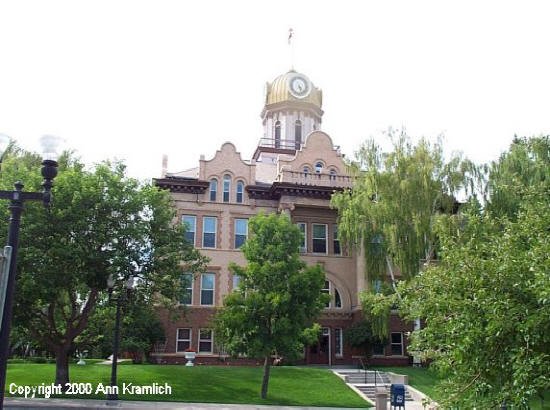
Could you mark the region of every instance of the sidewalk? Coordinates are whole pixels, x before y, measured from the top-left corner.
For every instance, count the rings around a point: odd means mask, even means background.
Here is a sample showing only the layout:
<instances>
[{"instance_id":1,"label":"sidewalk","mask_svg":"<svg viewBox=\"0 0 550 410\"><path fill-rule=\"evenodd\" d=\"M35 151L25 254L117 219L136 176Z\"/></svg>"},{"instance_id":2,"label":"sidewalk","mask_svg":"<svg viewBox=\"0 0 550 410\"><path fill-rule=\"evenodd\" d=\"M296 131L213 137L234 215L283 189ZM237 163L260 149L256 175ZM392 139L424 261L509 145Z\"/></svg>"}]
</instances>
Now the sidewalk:
<instances>
[{"instance_id":1,"label":"sidewalk","mask_svg":"<svg viewBox=\"0 0 550 410\"><path fill-rule=\"evenodd\" d=\"M161 402L137 401L126 401L108 402L104 400L68 399L35 399L13 398L5 398L4 403L4 409L9 410L14 409L18 410L53 409L63 410L68 409L92 409L90 410L121 409L182 410L236 410L240 409L247 410L275 410L336 410L341 408L325 407L274 406L264 405L228 404L201 403Z\"/></svg>"}]
</instances>

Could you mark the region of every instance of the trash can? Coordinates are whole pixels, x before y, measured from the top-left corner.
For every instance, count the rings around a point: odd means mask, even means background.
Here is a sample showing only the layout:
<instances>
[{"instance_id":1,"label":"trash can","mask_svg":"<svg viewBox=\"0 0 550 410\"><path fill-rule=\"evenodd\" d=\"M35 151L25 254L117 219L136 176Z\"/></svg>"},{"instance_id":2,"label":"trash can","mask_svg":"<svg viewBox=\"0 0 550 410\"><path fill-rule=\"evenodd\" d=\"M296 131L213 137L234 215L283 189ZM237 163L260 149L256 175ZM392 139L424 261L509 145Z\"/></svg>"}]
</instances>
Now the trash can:
<instances>
[{"instance_id":1,"label":"trash can","mask_svg":"<svg viewBox=\"0 0 550 410\"><path fill-rule=\"evenodd\" d=\"M390 389L390 404L392 409L398 408L401 409L405 409L405 386L402 384L391 384Z\"/></svg>"}]
</instances>

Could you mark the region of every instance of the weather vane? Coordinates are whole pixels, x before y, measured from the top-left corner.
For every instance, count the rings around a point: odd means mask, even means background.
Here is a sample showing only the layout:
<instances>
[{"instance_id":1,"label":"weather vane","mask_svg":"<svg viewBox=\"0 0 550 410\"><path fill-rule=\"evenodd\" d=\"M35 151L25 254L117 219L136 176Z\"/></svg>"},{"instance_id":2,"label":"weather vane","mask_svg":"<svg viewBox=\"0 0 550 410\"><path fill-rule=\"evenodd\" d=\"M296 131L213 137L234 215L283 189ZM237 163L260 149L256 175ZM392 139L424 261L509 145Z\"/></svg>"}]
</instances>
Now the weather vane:
<instances>
[{"instance_id":1,"label":"weather vane","mask_svg":"<svg viewBox=\"0 0 550 410\"><path fill-rule=\"evenodd\" d=\"M294 51L292 39L294 33L292 28L289 28L288 35L288 41L290 57L291 67L291 71L294 71Z\"/></svg>"}]
</instances>

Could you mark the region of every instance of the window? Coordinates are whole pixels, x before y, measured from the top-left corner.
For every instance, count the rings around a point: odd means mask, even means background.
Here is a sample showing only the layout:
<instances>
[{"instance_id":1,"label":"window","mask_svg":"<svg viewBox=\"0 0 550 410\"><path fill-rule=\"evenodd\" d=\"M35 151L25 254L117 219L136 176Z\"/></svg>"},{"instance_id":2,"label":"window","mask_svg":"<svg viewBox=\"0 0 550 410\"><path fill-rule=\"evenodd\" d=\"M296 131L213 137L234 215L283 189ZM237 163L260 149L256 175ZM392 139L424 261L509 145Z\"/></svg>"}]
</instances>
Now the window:
<instances>
[{"instance_id":1,"label":"window","mask_svg":"<svg viewBox=\"0 0 550 410\"><path fill-rule=\"evenodd\" d=\"M234 245L235 249L237 249L241 247L245 242L247 238L248 230L248 220L246 219L235 219L235 234Z\"/></svg>"},{"instance_id":2,"label":"window","mask_svg":"<svg viewBox=\"0 0 550 410\"><path fill-rule=\"evenodd\" d=\"M340 243L338 236L338 227L335 223L333 226L333 252L335 255L339 255L341 254Z\"/></svg>"},{"instance_id":3,"label":"window","mask_svg":"<svg viewBox=\"0 0 550 410\"><path fill-rule=\"evenodd\" d=\"M206 248L216 248L216 243L217 221L217 217L203 217L203 237L202 246Z\"/></svg>"},{"instance_id":4,"label":"window","mask_svg":"<svg viewBox=\"0 0 550 410\"><path fill-rule=\"evenodd\" d=\"M379 342L373 344L373 355L385 355L385 345Z\"/></svg>"},{"instance_id":5,"label":"window","mask_svg":"<svg viewBox=\"0 0 550 410\"><path fill-rule=\"evenodd\" d=\"M230 196L231 175L224 175L223 180L223 202L229 202Z\"/></svg>"},{"instance_id":6,"label":"window","mask_svg":"<svg viewBox=\"0 0 550 410\"><path fill-rule=\"evenodd\" d=\"M307 224L302 222L297 223L297 224L303 236L301 245L300 246L300 253L307 253Z\"/></svg>"},{"instance_id":7,"label":"window","mask_svg":"<svg viewBox=\"0 0 550 410\"><path fill-rule=\"evenodd\" d=\"M391 335L391 354L393 355L397 355L402 356L403 354L403 340L402 333L398 332L392 332Z\"/></svg>"},{"instance_id":8,"label":"window","mask_svg":"<svg viewBox=\"0 0 550 410\"><path fill-rule=\"evenodd\" d=\"M238 181L236 187L236 202L239 203L243 203L244 193L244 184L242 181Z\"/></svg>"},{"instance_id":9,"label":"window","mask_svg":"<svg viewBox=\"0 0 550 410\"><path fill-rule=\"evenodd\" d=\"M327 224L312 224L313 236L313 253L322 253L327 254Z\"/></svg>"},{"instance_id":10,"label":"window","mask_svg":"<svg viewBox=\"0 0 550 410\"><path fill-rule=\"evenodd\" d=\"M323 164L321 162L317 162L315 165L315 172L317 173L321 173L323 168Z\"/></svg>"},{"instance_id":11,"label":"window","mask_svg":"<svg viewBox=\"0 0 550 410\"><path fill-rule=\"evenodd\" d=\"M233 274L232 282L233 286L233 290L237 289L240 285L241 281L242 278L238 275Z\"/></svg>"},{"instance_id":12,"label":"window","mask_svg":"<svg viewBox=\"0 0 550 410\"><path fill-rule=\"evenodd\" d=\"M181 276L181 286L182 290L180 296L180 303L186 305L192 305L193 281L193 275L190 273L186 273Z\"/></svg>"},{"instance_id":13,"label":"window","mask_svg":"<svg viewBox=\"0 0 550 410\"><path fill-rule=\"evenodd\" d=\"M308 178L307 177L310 172L310 170L308 166L304 166L303 168L304 178Z\"/></svg>"},{"instance_id":14,"label":"window","mask_svg":"<svg viewBox=\"0 0 550 410\"><path fill-rule=\"evenodd\" d=\"M183 215L182 218L182 222L184 223L185 227L185 232L184 236L185 240L191 244L191 245L195 246L196 223L196 216L188 215Z\"/></svg>"},{"instance_id":15,"label":"window","mask_svg":"<svg viewBox=\"0 0 550 410\"><path fill-rule=\"evenodd\" d=\"M335 333L335 356L340 357L344 356L343 355L343 333L342 328L336 328L334 329Z\"/></svg>"},{"instance_id":16,"label":"window","mask_svg":"<svg viewBox=\"0 0 550 410\"><path fill-rule=\"evenodd\" d=\"M210 196L210 201L216 201L217 193L217 180L215 179L211 179L209 188Z\"/></svg>"},{"instance_id":17,"label":"window","mask_svg":"<svg viewBox=\"0 0 550 410\"><path fill-rule=\"evenodd\" d=\"M201 275L201 296L200 305L214 305L214 299L215 277L215 273L205 273Z\"/></svg>"},{"instance_id":18,"label":"window","mask_svg":"<svg viewBox=\"0 0 550 410\"><path fill-rule=\"evenodd\" d=\"M342 308L342 303L341 298L339 292L335 287L334 289L334 307L337 308Z\"/></svg>"},{"instance_id":19,"label":"window","mask_svg":"<svg viewBox=\"0 0 550 410\"><path fill-rule=\"evenodd\" d=\"M191 346L191 329L189 328L178 328L177 330L176 341L176 352L183 352Z\"/></svg>"},{"instance_id":20,"label":"window","mask_svg":"<svg viewBox=\"0 0 550 410\"><path fill-rule=\"evenodd\" d=\"M199 329L199 338L198 353L202 353L211 354L213 353L213 331L210 329Z\"/></svg>"},{"instance_id":21,"label":"window","mask_svg":"<svg viewBox=\"0 0 550 410\"><path fill-rule=\"evenodd\" d=\"M299 150L302 142L302 122L299 120L298 119L295 123L295 149Z\"/></svg>"},{"instance_id":22,"label":"window","mask_svg":"<svg viewBox=\"0 0 550 410\"><path fill-rule=\"evenodd\" d=\"M326 303L325 308L342 308L342 300L340 294L338 290L330 280L325 280L325 284L321 292L330 295L330 300Z\"/></svg>"},{"instance_id":23,"label":"window","mask_svg":"<svg viewBox=\"0 0 550 410\"><path fill-rule=\"evenodd\" d=\"M280 121L276 121L275 126L275 148L280 148L281 138L281 126Z\"/></svg>"},{"instance_id":24,"label":"window","mask_svg":"<svg viewBox=\"0 0 550 410\"><path fill-rule=\"evenodd\" d=\"M336 177L337 173L336 170L332 169L329 172L329 179L334 181L335 179L336 181Z\"/></svg>"},{"instance_id":25,"label":"window","mask_svg":"<svg viewBox=\"0 0 550 410\"><path fill-rule=\"evenodd\" d=\"M321 292L326 294L330 296L330 282L327 280L325 280L325 284ZM328 309L331 305L331 303L330 301L325 304L326 309L327 307Z\"/></svg>"}]
</instances>

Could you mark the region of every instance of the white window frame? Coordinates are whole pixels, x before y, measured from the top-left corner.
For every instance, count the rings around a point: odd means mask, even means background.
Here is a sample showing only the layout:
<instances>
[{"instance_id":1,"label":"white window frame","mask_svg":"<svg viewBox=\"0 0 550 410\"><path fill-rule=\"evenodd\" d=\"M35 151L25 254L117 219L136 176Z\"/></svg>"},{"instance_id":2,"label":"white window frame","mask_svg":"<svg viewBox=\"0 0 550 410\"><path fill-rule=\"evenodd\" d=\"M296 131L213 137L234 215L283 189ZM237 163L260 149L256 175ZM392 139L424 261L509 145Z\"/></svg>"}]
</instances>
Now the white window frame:
<instances>
[{"instance_id":1,"label":"white window frame","mask_svg":"<svg viewBox=\"0 0 550 410\"><path fill-rule=\"evenodd\" d=\"M213 179L210 179L209 189L209 193L208 195L209 201L213 202L217 202L218 182L219 181L215 178L211 178ZM212 195L214 195L214 199L212 199Z\"/></svg>"},{"instance_id":2,"label":"white window frame","mask_svg":"<svg viewBox=\"0 0 550 410\"><path fill-rule=\"evenodd\" d=\"M313 253L327 255L329 246L328 245L328 224L321 224L315 223L313 224L312 225L312 251ZM325 251L323 252L317 252L315 249L315 239L319 240L322 238L317 238L313 236L315 232L315 226L324 226L325 230L324 240L325 244Z\"/></svg>"},{"instance_id":3,"label":"white window frame","mask_svg":"<svg viewBox=\"0 0 550 410\"><path fill-rule=\"evenodd\" d=\"M193 231L189 230L186 229L185 235L186 234L193 233L193 240L191 243L193 247L195 247L196 241L196 233L197 223L197 219L196 215L193 215L185 214L181 216L182 224L188 223L185 220L185 218L192 218L193 220Z\"/></svg>"},{"instance_id":4,"label":"white window frame","mask_svg":"<svg viewBox=\"0 0 550 410\"><path fill-rule=\"evenodd\" d=\"M297 225L303 233L303 241L301 245L300 244L300 248L299 252L302 253L307 253L307 248L308 250L307 244L308 240L307 233L307 223L305 222L297 222ZM302 231L301 227L303 226L303 231Z\"/></svg>"},{"instance_id":5,"label":"white window frame","mask_svg":"<svg viewBox=\"0 0 550 410\"><path fill-rule=\"evenodd\" d=\"M186 349L191 347L192 337L192 328L177 328L176 331L176 353L181 353L185 351ZM179 337L180 333L180 330L189 330L189 338L187 339L180 339ZM179 342L188 342L188 346L187 348L183 350L179 350L178 348L179 346Z\"/></svg>"},{"instance_id":6,"label":"white window frame","mask_svg":"<svg viewBox=\"0 0 550 410\"><path fill-rule=\"evenodd\" d=\"M244 203L244 182L239 180L236 184L236 203ZM240 194L240 199L239 197Z\"/></svg>"},{"instance_id":7,"label":"white window frame","mask_svg":"<svg viewBox=\"0 0 550 410\"><path fill-rule=\"evenodd\" d=\"M192 305L193 303L193 297L194 297L193 293L194 280L194 276L192 273L186 272L181 275L184 276L189 275L191 278L190 286L182 289L189 291L190 289L191 299L189 304L183 304L180 299L180 304L185 305Z\"/></svg>"},{"instance_id":8,"label":"white window frame","mask_svg":"<svg viewBox=\"0 0 550 410\"><path fill-rule=\"evenodd\" d=\"M403 332L391 332L390 336L391 354L393 356L403 356L404 354ZM401 339L401 342L399 343L394 343L393 340L393 335L395 334L399 334ZM401 353L399 354L395 354L393 350L394 350L393 347L396 346L400 346L400 349Z\"/></svg>"},{"instance_id":9,"label":"white window frame","mask_svg":"<svg viewBox=\"0 0 550 410\"><path fill-rule=\"evenodd\" d=\"M202 233L203 231L202 240L202 247L205 248L213 249L217 248L217 221L217 217L208 216L204 216L203 218ZM205 246L205 234L214 234L214 245L213 247L209 246ZM208 219L213 219L214 221L214 231L212 232L207 232L206 229L206 225L205 221Z\"/></svg>"},{"instance_id":10,"label":"white window frame","mask_svg":"<svg viewBox=\"0 0 550 410\"><path fill-rule=\"evenodd\" d=\"M234 221L234 242L233 240L234 249L240 249L240 245L238 248L237 245L237 222L240 221L245 221L246 225L246 232L244 235L244 239L243 244L245 243L248 238L248 219L246 218L236 218ZM243 234L239 234L240 237Z\"/></svg>"},{"instance_id":11,"label":"white window frame","mask_svg":"<svg viewBox=\"0 0 550 410\"><path fill-rule=\"evenodd\" d=\"M327 278L325 278L325 283L329 282L328 283L328 289L327 287L323 287L321 292L327 294L331 297L328 303L325 307L325 309L342 309L343 307L343 302L341 294L337 287ZM336 294L337 292L340 298L340 306L336 306Z\"/></svg>"},{"instance_id":12,"label":"white window frame","mask_svg":"<svg viewBox=\"0 0 550 410\"><path fill-rule=\"evenodd\" d=\"M200 328L199 327L197 352L200 354L213 354L214 350L214 333L213 329L209 328ZM210 349L209 351L201 350L201 342L211 343L210 344ZM210 338L208 339L202 339L201 336L201 332L204 332L202 331L206 331L210 332Z\"/></svg>"},{"instance_id":13,"label":"white window frame","mask_svg":"<svg viewBox=\"0 0 550 410\"><path fill-rule=\"evenodd\" d=\"M234 290L238 288L239 287L242 280L242 277L239 275L233 274L232 277L232 290Z\"/></svg>"},{"instance_id":14,"label":"white window frame","mask_svg":"<svg viewBox=\"0 0 550 410\"><path fill-rule=\"evenodd\" d=\"M210 272L206 272L201 274L200 293L200 305L203 306L215 306L215 301L216 303L215 296L215 273ZM206 275L212 275L213 279L214 279L212 283L213 283L212 289L203 289L203 279ZM211 291L212 293L212 303L210 304L203 303L203 291Z\"/></svg>"},{"instance_id":15,"label":"white window frame","mask_svg":"<svg viewBox=\"0 0 550 410\"><path fill-rule=\"evenodd\" d=\"M222 179L222 202L227 203L231 202L230 201L231 187L231 177L229 174L225 174Z\"/></svg>"},{"instance_id":16,"label":"white window frame","mask_svg":"<svg viewBox=\"0 0 550 410\"><path fill-rule=\"evenodd\" d=\"M333 232L332 249L334 255L342 255L342 252L341 243L338 237L338 226L337 224L333 224L332 227ZM335 251L335 244L338 243L338 247L339 251L337 254Z\"/></svg>"}]
</instances>

